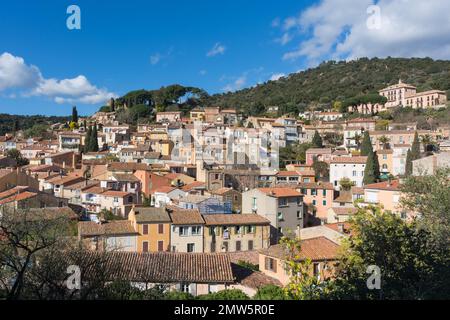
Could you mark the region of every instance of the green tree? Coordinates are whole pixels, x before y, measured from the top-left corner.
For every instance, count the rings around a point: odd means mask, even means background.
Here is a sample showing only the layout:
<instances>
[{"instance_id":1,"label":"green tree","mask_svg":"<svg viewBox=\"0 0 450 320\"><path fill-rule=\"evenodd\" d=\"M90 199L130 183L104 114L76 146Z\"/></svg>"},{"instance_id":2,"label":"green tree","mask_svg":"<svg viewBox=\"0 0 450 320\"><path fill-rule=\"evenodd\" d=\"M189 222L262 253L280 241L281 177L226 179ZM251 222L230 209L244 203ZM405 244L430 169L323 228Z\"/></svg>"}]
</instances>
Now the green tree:
<instances>
[{"instance_id":1,"label":"green tree","mask_svg":"<svg viewBox=\"0 0 450 320\"><path fill-rule=\"evenodd\" d=\"M76 106L73 106L72 110L72 114L71 121L75 123L76 124L78 124L78 112Z\"/></svg>"},{"instance_id":2,"label":"green tree","mask_svg":"<svg viewBox=\"0 0 450 320\"><path fill-rule=\"evenodd\" d=\"M322 148L323 146L323 142L321 137L317 130L316 130L313 137L312 141L312 145L316 148Z\"/></svg>"},{"instance_id":3,"label":"green tree","mask_svg":"<svg viewBox=\"0 0 450 320\"><path fill-rule=\"evenodd\" d=\"M95 122L92 131L92 136L90 137L91 141L90 143L91 151L93 152L97 152L99 151L98 138L98 134L97 125Z\"/></svg>"},{"instance_id":4,"label":"green tree","mask_svg":"<svg viewBox=\"0 0 450 320\"><path fill-rule=\"evenodd\" d=\"M322 297L336 299L448 299L450 295L450 274L448 249L436 246L436 241L428 231L418 227L415 221L409 222L404 221L396 214L383 210L379 207L370 206L358 209L351 222L352 236L343 241L343 251L336 268L336 279L328 284L328 289ZM380 289L369 289L368 285L370 273L368 269L369 265L379 267L381 278Z\"/></svg>"},{"instance_id":5,"label":"green tree","mask_svg":"<svg viewBox=\"0 0 450 320\"><path fill-rule=\"evenodd\" d=\"M405 176L409 176L412 175L413 167L412 160L411 149L408 149L406 157L405 170Z\"/></svg>"},{"instance_id":6,"label":"green tree","mask_svg":"<svg viewBox=\"0 0 450 320\"><path fill-rule=\"evenodd\" d=\"M383 145L383 149L388 149L390 140L387 136L384 135L382 136L377 140Z\"/></svg>"},{"instance_id":7,"label":"green tree","mask_svg":"<svg viewBox=\"0 0 450 320\"><path fill-rule=\"evenodd\" d=\"M315 173L315 177L317 181L321 180L324 181L328 181L329 175L329 165L325 162L321 161L317 161L315 158L312 166Z\"/></svg>"},{"instance_id":8,"label":"green tree","mask_svg":"<svg viewBox=\"0 0 450 320\"><path fill-rule=\"evenodd\" d=\"M373 149L372 144L370 138L370 136L368 131L365 131L363 137L363 139L360 150L361 152L361 156L368 156L369 154L369 153L373 152Z\"/></svg>"},{"instance_id":9,"label":"green tree","mask_svg":"<svg viewBox=\"0 0 450 320\"><path fill-rule=\"evenodd\" d=\"M341 190L346 191L350 191L353 186L355 185L353 181L346 177L343 177L339 182Z\"/></svg>"},{"instance_id":10,"label":"green tree","mask_svg":"<svg viewBox=\"0 0 450 320\"><path fill-rule=\"evenodd\" d=\"M87 130L84 142L84 153L92 152L91 151L91 145L92 137L93 133L92 126L89 126L89 128Z\"/></svg>"},{"instance_id":11,"label":"green tree","mask_svg":"<svg viewBox=\"0 0 450 320\"><path fill-rule=\"evenodd\" d=\"M6 155L7 157L15 160L18 167L22 166L27 165L29 164L29 160L23 157L19 150L15 149L9 149L6 153Z\"/></svg>"},{"instance_id":12,"label":"green tree","mask_svg":"<svg viewBox=\"0 0 450 320\"><path fill-rule=\"evenodd\" d=\"M253 298L255 300L285 300L288 298L284 289L278 286L274 285L267 285L260 288L259 288L257 292Z\"/></svg>"},{"instance_id":13,"label":"green tree","mask_svg":"<svg viewBox=\"0 0 450 320\"><path fill-rule=\"evenodd\" d=\"M374 183L378 180L379 172L377 176L377 158L374 152L370 152L367 156L367 159L365 167L364 174L363 182L365 185L369 184ZM379 170L379 165L378 167L378 172Z\"/></svg>"},{"instance_id":14,"label":"green tree","mask_svg":"<svg viewBox=\"0 0 450 320\"><path fill-rule=\"evenodd\" d=\"M420 154L420 144L419 137L417 132L416 130L414 137L413 143L411 149L411 157L412 161L415 160L420 159L421 155Z\"/></svg>"},{"instance_id":15,"label":"green tree","mask_svg":"<svg viewBox=\"0 0 450 320\"><path fill-rule=\"evenodd\" d=\"M401 186L402 194L401 203L403 208L410 211L420 213L421 218L417 220L418 225L428 231L445 246L448 248L450 245L449 239L450 231L450 181L448 178L450 175L450 168L441 168L433 175L410 176Z\"/></svg>"}]
</instances>

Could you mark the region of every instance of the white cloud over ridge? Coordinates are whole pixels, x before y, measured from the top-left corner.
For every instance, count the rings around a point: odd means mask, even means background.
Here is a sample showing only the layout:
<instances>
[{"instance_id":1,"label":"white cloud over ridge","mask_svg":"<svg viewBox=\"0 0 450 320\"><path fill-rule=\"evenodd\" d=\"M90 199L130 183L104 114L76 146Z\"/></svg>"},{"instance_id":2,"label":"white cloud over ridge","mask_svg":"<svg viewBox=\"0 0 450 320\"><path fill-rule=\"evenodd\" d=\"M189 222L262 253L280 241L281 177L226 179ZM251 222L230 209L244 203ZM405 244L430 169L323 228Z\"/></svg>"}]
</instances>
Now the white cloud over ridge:
<instances>
[{"instance_id":1,"label":"white cloud over ridge","mask_svg":"<svg viewBox=\"0 0 450 320\"><path fill-rule=\"evenodd\" d=\"M436 59L449 59L450 53L450 1L446 0L423 1L419 0L379 0L373 8L374 0L322 0L317 4L308 8L295 17L288 17L279 25L282 33L281 39L290 37L294 34L303 38L296 47L282 55L284 60L293 60L304 57L312 64L328 59L353 59L361 57L430 57Z\"/></svg>"},{"instance_id":2,"label":"white cloud over ridge","mask_svg":"<svg viewBox=\"0 0 450 320\"><path fill-rule=\"evenodd\" d=\"M52 98L57 104L70 103L96 104L103 103L112 97L118 96L104 88L99 88L89 82L89 81L83 74L71 79L64 79L60 80L52 78L48 79L44 78L38 67L26 64L24 59L5 52L0 57L0 92L5 91L14 91L10 96L12 97L16 96L15 92L19 92L23 96L42 96Z\"/></svg>"}]
</instances>

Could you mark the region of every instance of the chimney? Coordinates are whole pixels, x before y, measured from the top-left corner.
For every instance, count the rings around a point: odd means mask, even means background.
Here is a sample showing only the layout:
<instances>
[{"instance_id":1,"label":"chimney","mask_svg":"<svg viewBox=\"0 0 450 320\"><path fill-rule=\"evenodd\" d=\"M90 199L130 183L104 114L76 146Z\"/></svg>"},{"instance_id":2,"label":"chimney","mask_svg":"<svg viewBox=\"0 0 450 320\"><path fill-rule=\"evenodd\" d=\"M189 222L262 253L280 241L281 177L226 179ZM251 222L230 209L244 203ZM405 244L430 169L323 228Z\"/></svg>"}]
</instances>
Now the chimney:
<instances>
[{"instance_id":1,"label":"chimney","mask_svg":"<svg viewBox=\"0 0 450 320\"><path fill-rule=\"evenodd\" d=\"M338 223L337 227L338 225L338 232L343 233L344 233L344 223Z\"/></svg>"}]
</instances>

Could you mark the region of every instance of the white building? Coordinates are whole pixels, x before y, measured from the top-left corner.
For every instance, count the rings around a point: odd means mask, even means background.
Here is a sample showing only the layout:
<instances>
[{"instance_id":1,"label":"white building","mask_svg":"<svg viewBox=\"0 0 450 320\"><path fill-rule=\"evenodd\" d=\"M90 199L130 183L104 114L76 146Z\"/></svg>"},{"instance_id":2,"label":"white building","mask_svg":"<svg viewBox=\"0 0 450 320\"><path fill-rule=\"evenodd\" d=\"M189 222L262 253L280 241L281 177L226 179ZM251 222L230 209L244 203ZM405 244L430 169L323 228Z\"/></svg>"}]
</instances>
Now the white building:
<instances>
[{"instance_id":1,"label":"white building","mask_svg":"<svg viewBox=\"0 0 450 320\"><path fill-rule=\"evenodd\" d=\"M340 185L339 183L341 179L346 178L350 179L356 187L362 187L363 185L364 172L367 159L367 156L358 156L354 157L338 157L332 160L330 164L330 182L333 183L335 190L340 190Z\"/></svg>"}]
</instances>

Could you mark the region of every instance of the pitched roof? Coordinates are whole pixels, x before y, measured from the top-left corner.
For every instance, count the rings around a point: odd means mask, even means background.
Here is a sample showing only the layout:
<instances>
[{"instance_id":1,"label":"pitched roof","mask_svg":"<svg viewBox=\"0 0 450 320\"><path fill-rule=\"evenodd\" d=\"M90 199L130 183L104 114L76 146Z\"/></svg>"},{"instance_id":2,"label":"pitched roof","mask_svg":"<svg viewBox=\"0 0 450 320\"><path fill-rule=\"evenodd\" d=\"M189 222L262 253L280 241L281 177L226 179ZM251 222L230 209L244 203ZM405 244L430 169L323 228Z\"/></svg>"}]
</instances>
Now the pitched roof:
<instances>
[{"instance_id":1,"label":"pitched roof","mask_svg":"<svg viewBox=\"0 0 450 320\"><path fill-rule=\"evenodd\" d=\"M219 195L223 195L227 193L228 192L233 190L233 188L228 188L224 187L222 188L221 188L211 191L212 194Z\"/></svg>"},{"instance_id":2,"label":"pitched roof","mask_svg":"<svg viewBox=\"0 0 450 320\"><path fill-rule=\"evenodd\" d=\"M350 157L339 157L335 158L330 162L333 164L366 164L367 160L367 156L354 156Z\"/></svg>"},{"instance_id":3,"label":"pitched roof","mask_svg":"<svg viewBox=\"0 0 450 320\"><path fill-rule=\"evenodd\" d=\"M204 189L206 188L206 184L203 182L199 181L195 181L189 184L184 185L181 189L182 190L186 192L188 192L194 189Z\"/></svg>"},{"instance_id":4,"label":"pitched roof","mask_svg":"<svg viewBox=\"0 0 450 320\"><path fill-rule=\"evenodd\" d=\"M158 187L152 190L153 193L157 192L162 193L169 193L174 190L178 188L170 186L161 186L159 187Z\"/></svg>"},{"instance_id":5,"label":"pitched roof","mask_svg":"<svg viewBox=\"0 0 450 320\"><path fill-rule=\"evenodd\" d=\"M233 283L234 279L229 258L226 254L218 253L189 253L155 252L139 253L131 252L110 252L105 255L106 262L105 267L106 272L111 279L119 279L136 282L163 283L178 283L182 282L191 283Z\"/></svg>"},{"instance_id":6,"label":"pitched roof","mask_svg":"<svg viewBox=\"0 0 450 320\"><path fill-rule=\"evenodd\" d=\"M211 214L209 215L203 215L206 225L266 225L270 224L270 221L263 217L259 215L255 214Z\"/></svg>"},{"instance_id":7,"label":"pitched roof","mask_svg":"<svg viewBox=\"0 0 450 320\"><path fill-rule=\"evenodd\" d=\"M332 207L331 210L337 215L352 215L356 213L358 209L353 207Z\"/></svg>"},{"instance_id":8,"label":"pitched roof","mask_svg":"<svg viewBox=\"0 0 450 320\"><path fill-rule=\"evenodd\" d=\"M300 260L309 259L313 261L326 260L333 260L337 258L337 255L339 246L334 242L326 238L321 236L316 238L301 240ZM278 244L270 247L267 249L259 250L262 254L276 258L283 259L286 257L285 249L282 245Z\"/></svg>"},{"instance_id":9,"label":"pitched roof","mask_svg":"<svg viewBox=\"0 0 450 320\"><path fill-rule=\"evenodd\" d=\"M107 190L103 192L101 192L102 197L103 196L108 197L119 197L123 198L124 197L133 194L129 192L128 192L112 190Z\"/></svg>"},{"instance_id":10,"label":"pitched roof","mask_svg":"<svg viewBox=\"0 0 450 320\"><path fill-rule=\"evenodd\" d=\"M165 208L147 207L135 207L134 210L136 217L136 221L139 223L166 223L171 222L171 221L170 217Z\"/></svg>"},{"instance_id":11,"label":"pitched roof","mask_svg":"<svg viewBox=\"0 0 450 320\"><path fill-rule=\"evenodd\" d=\"M281 282L276 279L266 275L263 273L258 271L254 271L234 263L230 264L232 265L233 274L237 282L243 286L251 288L256 290L262 287L269 285L275 285L281 287L283 286Z\"/></svg>"},{"instance_id":12,"label":"pitched roof","mask_svg":"<svg viewBox=\"0 0 450 320\"><path fill-rule=\"evenodd\" d=\"M139 182L140 181L135 175L131 174L118 174L116 173L112 175L117 181L135 182Z\"/></svg>"},{"instance_id":13,"label":"pitched roof","mask_svg":"<svg viewBox=\"0 0 450 320\"><path fill-rule=\"evenodd\" d=\"M201 225L205 224L205 222L202 216L198 210L199 209L175 209L169 213L170 216L172 221L172 224L177 225Z\"/></svg>"},{"instance_id":14,"label":"pitched roof","mask_svg":"<svg viewBox=\"0 0 450 320\"><path fill-rule=\"evenodd\" d=\"M330 148L311 148L307 150L306 149L306 153L310 153L325 154L330 154L332 153L332 149Z\"/></svg>"},{"instance_id":15,"label":"pitched roof","mask_svg":"<svg viewBox=\"0 0 450 320\"><path fill-rule=\"evenodd\" d=\"M21 201L35 197L39 194L36 193L27 191L25 191L18 194L7 197L1 200L0 201L0 205L16 201Z\"/></svg>"},{"instance_id":16,"label":"pitched roof","mask_svg":"<svg viewBox=\"0 0 450 320\"><path fill-rule=\"evenodd\" d=\"M150 170L150 166L144 163L121 162L120 162L113 162L109 164L108 165L108 170L111 171L127 171L146 170Z\"/></svg>"},{"instance_id":17,"label":"pitched roof","mask_svg":"<svg viewBox=\"0 0 450 320\"><path fill-rule=\"evenodd\" d=\"M109 235L111 236L116 235L128 235L137 234L137 233L133 226L131 221L125 220L115 220L104 223L97 223L92 221L88 221L78 222L78 229L79 235L83 237Z\"/></svg>"},{"instance_id":18,"label":"pitched roof","mask_svg":"<svg viewBox=\"0 0 450 320\"><path fill-rule=\"evenodd\" d=\"M269 196L278 197L276 198L285 197L292 197L299 196L303 195L294 189L290 188L258 188L259 191L264 193Z\"/></svg>"},{"instance_id":19,"label":"pitched roof","mask_svg":"<svg viewBox=\"0 0 450 320\"><path fill-rule=\"evenodd\" d=\"M365 189L373 189L391 191L399 191L401 186L399 182L399 180L394 180L390 181L386 181L372 184L365 185L364 188Z\"/></svg>"}]
</instances>

